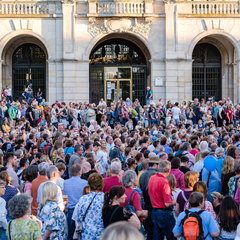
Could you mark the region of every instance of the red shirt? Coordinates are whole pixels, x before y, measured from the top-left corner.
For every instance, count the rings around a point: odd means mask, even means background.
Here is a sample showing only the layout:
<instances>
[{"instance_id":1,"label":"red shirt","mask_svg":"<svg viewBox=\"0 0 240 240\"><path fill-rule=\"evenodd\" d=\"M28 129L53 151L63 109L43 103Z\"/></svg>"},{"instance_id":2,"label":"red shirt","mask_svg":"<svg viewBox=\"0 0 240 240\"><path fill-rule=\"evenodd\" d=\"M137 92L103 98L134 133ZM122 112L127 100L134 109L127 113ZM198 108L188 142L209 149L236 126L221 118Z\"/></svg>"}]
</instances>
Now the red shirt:
<instances>
[{"instance_id":1,"label":"red shirt","mask_svg":"<svg viewBox=\"0 0 240 240\"><path fill-rule=\"evenodd\" d=\"M109 190L112 188L110 187L117 186L123 186L122 183L119 182L119 180L118 176L110 176L112 177L105 178L103 179L104 183L103 193L104 191L104 193L109 192Z\"/></svg>"},{"instance_id":2,"label":"red shirt","mask_svg":"<svg viewBox=\"0 0 240 240\"><path fill-rule=\"evenodd\" d=\"M165 203L169 203L173 202L172 197L172 193L170 185L168 180L162 175L158 173L155 174L157 175L152 176L149 180L148 186L149 190L149 194L153 209L154 208L167 208L165 205Z\"/></svg>"},{"instance_id":3,"label":"red shirt","mask_svg":"<svg viewBox=\"0 0 240 240\"><path fill-rule=\"evenodd\" d=\"M130 205L134 207L135 211L142 211L140 196L138 192L136 191L135 191L132 196L130 203ZM127 187L125 192L126 196L127 196L125 201L122 205L121 203L120 206L124 207L126 206L131 195L133 191L133 189L129 187Z\"/></svg>"}]
</instances>

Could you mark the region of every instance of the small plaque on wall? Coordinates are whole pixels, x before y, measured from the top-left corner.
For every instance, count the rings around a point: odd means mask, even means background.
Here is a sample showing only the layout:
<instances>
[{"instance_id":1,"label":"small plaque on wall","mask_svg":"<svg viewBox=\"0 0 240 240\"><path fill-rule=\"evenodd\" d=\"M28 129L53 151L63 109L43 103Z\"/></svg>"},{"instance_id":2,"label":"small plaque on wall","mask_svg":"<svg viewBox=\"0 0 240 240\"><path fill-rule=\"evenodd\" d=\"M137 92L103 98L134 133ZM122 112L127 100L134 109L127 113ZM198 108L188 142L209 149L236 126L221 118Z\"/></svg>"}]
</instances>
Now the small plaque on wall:
<instances>
[{"instance_id":1,"label":"small plaque on wall","mask_svg":"<svg viewBox=\"0 0 240 240\"><path fill-rule=\"evenodd\" d=\"M154 79L155 81L155 86L163 86L163 78L159 77L158 77Z\"/></svg>"}]
</instances>

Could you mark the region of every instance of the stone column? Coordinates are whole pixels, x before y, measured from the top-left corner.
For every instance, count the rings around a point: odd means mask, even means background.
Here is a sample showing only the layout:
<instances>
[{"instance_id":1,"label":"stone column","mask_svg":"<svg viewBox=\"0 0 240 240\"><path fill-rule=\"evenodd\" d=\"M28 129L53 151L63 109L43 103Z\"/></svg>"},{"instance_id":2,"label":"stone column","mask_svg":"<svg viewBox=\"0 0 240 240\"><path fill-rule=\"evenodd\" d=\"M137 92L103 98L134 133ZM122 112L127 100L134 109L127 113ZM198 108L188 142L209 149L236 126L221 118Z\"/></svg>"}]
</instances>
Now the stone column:
<instances>
[{"instance_id":1,"label":"stone column","mask_svg":"<svg viewBox=\"0 0 240 240\"><path fill-rule=\"evenodd\" d=\"M166 57L165 61L166 67L166 100L178 101L179 96L178 95L178 75L177 42L177 5L175 4L165 4L165 16L166 14L165 22L167 31L165 31L166 37Z\"/></svg>"},{"instance_id":2,"label":"stone column","mask_svg":"<svg viewBox=\"0 0 240 240\"><path fill-rule=\"evenodd\" d=\"M55 61L51 60L47 60L47 66L48 74L46 76L46 96L50 104L54 103L57 99L56 78L56 65Z\"/></svg>"},{"instance_id":3,"label":"stone column","mask_svg":"<svg viewBox=\"0 0 240 240\"><path fill-rule=\"evenodd\" d=\"M62 59L63 65L63 100L67 102L72 101L76 99L76 85L75 66L76 62L75 55L75 30L74 32L75 24L75 13L76 5L75 0L63 0L62 8L63 14L63 61Z\"/></svg>"},{"instance_id":4,"label":"stone column","mask_svg":"<svg viewBox=\"0 0 240 240\"><path fill-rule=\"evenodd\" d=\"M237 95L238 91L238 88L235 86L238 86L237 81L238 83L237 78L237 63L232 63L233 67L233 87L234 85L233 90L233 94L232 98L231 98L234 104L238 104L239 103L238 98L238 93Z\"/></svg>"},{"instance_id":5,"label":"stone column","mask_svg":"<svg viewBox=\"0 0 240 240\"><path fill-rule=\"evenodd\" d=\"M3 73L2 68L3 60L0 60L0 91L2 94L3 90Z\"/></svg>"}]
</instances>

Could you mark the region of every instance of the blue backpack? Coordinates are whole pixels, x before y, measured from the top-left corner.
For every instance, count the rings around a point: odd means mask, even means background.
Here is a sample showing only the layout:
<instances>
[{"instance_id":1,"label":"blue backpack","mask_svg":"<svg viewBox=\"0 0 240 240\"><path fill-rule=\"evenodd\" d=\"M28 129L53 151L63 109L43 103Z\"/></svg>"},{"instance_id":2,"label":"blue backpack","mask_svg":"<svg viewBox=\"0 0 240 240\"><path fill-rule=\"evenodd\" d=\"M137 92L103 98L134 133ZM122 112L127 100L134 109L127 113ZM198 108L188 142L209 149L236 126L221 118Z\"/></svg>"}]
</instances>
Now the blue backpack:
<instances>
[{"instance_id":1,"label":"blue backpack","mask_svg":"<svg viewBox=\"0 0 240 240\"><path fill-rule=\"evenodd\" d=\"M130 197L126 206L132 213L136 213L134 206L130 205L130 202L132 197L134 193L134 192L138 192L134 190L133 191L130 196ZM142 223L141 224L141 229L139 230L145 237L145 230ZM141 197L140 198L141 200Z\"/></svg>"}]
</instances>

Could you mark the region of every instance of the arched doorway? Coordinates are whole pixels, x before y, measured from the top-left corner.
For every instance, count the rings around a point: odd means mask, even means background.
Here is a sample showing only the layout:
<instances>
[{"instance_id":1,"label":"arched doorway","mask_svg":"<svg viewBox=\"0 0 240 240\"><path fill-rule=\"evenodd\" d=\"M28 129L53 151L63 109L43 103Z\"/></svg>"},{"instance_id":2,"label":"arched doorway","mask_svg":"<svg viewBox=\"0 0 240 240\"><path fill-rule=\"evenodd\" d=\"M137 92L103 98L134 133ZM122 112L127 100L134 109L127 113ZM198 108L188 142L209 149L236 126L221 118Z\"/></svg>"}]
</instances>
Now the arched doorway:
<instances>
[{"instance_id":1,"label":"arched doorway","mask_svg":"<svg viewBox=\"0 0 240 240\"><path fill-rule=\"evenodd\" d=\"M133 102L137 97L142 104L145 104L145 100L147 79L147 68L146 59L139 47L130 41L118 38L114 38L100 43L93 49L90 55L90 95L89 97L91 102L99 103L100 98L104 98L108 104L114 99L116 103L121 96L125 100L129 97Z\"/></svg>"},{"instance_id":2,"label":"arched doorway","mask_svg":"<svg viewBox=\"0 0 240 240\"><path fill-rule=\"evenodd\" d=\"M209 97L214 97L214 100L220 100L222 96L222 92L221 91L222 87L221 70L221 55L218 49L214 45L207 43L201 43L196 45L194 49L192 57L193 61L192 72L192 95L193 99L197 97L200 101L203 97L207 101Z\"/></svg>"},{"instance_id":3,"label":"arched doorway","mask_svg":"<svg viewBox=\"0 0 240 240\"><path fill-rule=\"evenodd\" d=\"M32 82L33 88L33 92L36 93L40 87L45 97L46 91L46 56L43 50L38 45L30 43L25 44L21 45L14 51L12 58L12 78L13 98L22 100L22 94L27 86Z\"/></svg>"}]
</instances>

